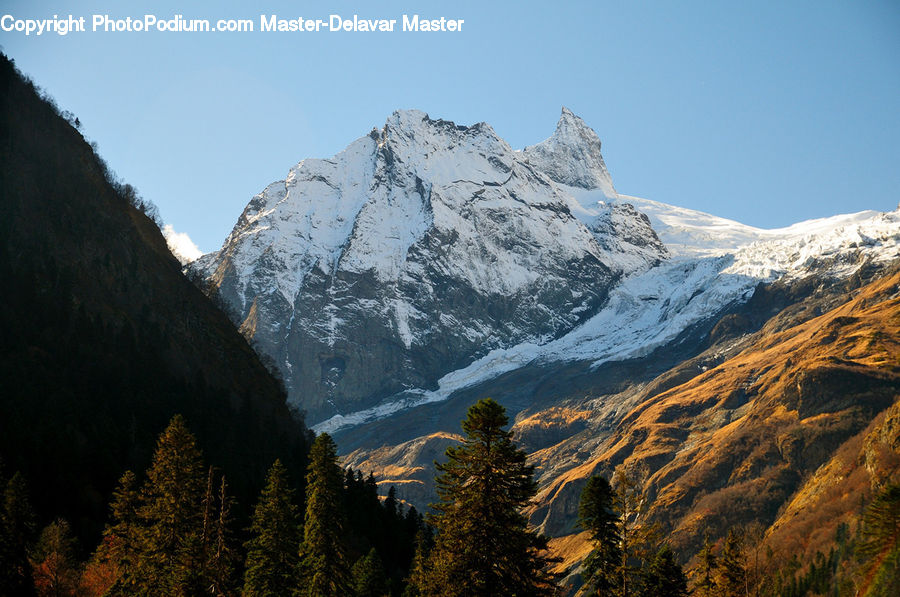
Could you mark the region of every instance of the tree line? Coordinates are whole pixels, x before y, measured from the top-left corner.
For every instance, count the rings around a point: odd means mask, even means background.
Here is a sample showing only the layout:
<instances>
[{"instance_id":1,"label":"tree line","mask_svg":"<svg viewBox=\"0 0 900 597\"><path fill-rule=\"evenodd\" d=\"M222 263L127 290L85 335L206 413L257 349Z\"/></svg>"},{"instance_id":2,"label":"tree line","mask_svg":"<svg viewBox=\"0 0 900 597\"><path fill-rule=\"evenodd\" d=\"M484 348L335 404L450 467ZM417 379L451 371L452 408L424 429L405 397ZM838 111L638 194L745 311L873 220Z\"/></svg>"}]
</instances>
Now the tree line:
<instances>
[{"instance_id":1,"label":"tree line","mask_svg":"<svg viewBox=\"0 0 900 597\"><path fill-rule=\"evenodd\" d=\"M472 405L462 426L466 439L446 451L447 461L436 465L438 500L426 517L400 503L393 490L379 499L375 478L340 466L334 441L326 434L317 435L310 452L302 504L284 466L277 459L270 468L242 542L237 537L227 479L214 468L205 466L200 449L181 416L175 416L158 439L156 450L141 483L132 471L124 472L110 502L110 517L101 542L83 565L77 561L75 542L67 522L58 518L38 534L25 480L17 473L4 482L0 519L0 595L154 595L337 596L429 596L556 595L563 589L551 568L560 561L549 556L548 539L530 526L524 511L537 492L533 466L513 441L504 407L489 398ZM580 496L579 520L593 547L580 568L580 594L619 597L653 597L840 594L830 580L844 555L823 556L802 576L780 571L766 587L747 558L751 535L732 529L719 547L707 540L695 559L693 590L675 552L662 540L659 527L648 518L649 502L639 483L620 468L610 481L601 476L590 477ZM868 507L855 543L855 552L874 561L864 585L870 595L896 594L900 528L900 488L891 485Z\"/></svg>"},{"instance_id":2,"label":"tree line","mask_svg":"<svg viewBox=\"0 0 900 597\"><path fill-rule=\"evenodd\" d=\"M152 460L142 480L130 470L122 474L109 505L110 515L99 545L84 562L79 561L77 545L67 521L56 519L38 533L24 478L18 472L5 482L0 523L0 595L154 596L161 595L270 595L400 595L413 555L414 538L426 528L422 515L398 502L391 491L387 499L379 500L375 478L339 466L334 442L326 433L317 437L310 452L306 478L305 513L301 509L286 468L277 459L270 469L246 530L237 527L232 513L234 504L225 475L204 464L202 454L183 417L176 415L159 437Z\"/></svg>"},{"instance_id":3,"label":"tree line","mask_svg":"<svg viewBox=\"0 0 900 597\"><path fill-rule=\"evenodd\" d=\"M99 545L83 564L78 561L75 542L67 521L59 519L46 526L35 541L35 520L24 479L16 473L6 484L0 545L0 593L7 595L130 595L361 596L556 595L560 591L545 537L530 526L524 511L537 492L533 465L527 464L525 452L514 445L504 407L489 398L472 405L462 426L466 439L446 451L447 461L436 465L438 500L426 517L398 502L392 487L385 499L379 499L375 477L341 467L334 442L326 433L316 437L310 452L303 499L299 500L285 467L277 459L271 466L241 543L232 514L234 504L225 475L207 465L182 416L175 416L158 439L155 452L142 481L132 470L123 473L109 505L109 519ZM649 575L641 570L642 555L652 533L642 520L645 508L631 479L617 476L615 492L602 477L591 478L582 496L581 521L596 545L585 565L588 588L609 595L686 595L684 576L670 549L660 549L649 561Z\"/></svg>"}]
</instances>

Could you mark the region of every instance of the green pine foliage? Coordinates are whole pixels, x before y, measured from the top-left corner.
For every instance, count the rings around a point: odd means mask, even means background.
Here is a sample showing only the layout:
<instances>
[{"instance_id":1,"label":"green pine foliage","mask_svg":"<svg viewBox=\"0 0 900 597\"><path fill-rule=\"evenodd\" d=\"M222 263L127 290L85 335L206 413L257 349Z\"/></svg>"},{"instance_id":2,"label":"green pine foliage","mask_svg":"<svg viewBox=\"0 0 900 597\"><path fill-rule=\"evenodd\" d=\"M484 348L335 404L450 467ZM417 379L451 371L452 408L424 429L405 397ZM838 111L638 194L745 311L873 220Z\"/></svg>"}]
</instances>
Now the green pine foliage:
<instances>
[{"instance_id":1,"label":"green pine foliage","mask_svg":"<svg viewBox=\"0 0 900 597\"><path fill-rule=\"evenodd\" d=\"M361 472L347 469L345 473L344 501L347 526L348 561L355 561L367 554L371 548L375 548L387 576L388 587L391 595L401 595L413 561L417 533L425 526L423 518L414 507L404 508L403 503L396 496L396 491L392 485L383 501L379 498L377 482L372 474L364 478Z\"/></svg>"},{"instance_id":2,"label":"green pine foliage","mask_svg":"<svg viewBox=\"0 0 900 597\"><path fill-rule=\"evenodd\" d=\"M94 593L110 595L194 595L203 594L227 595L235 593L235 580L239 559L230 531L233 500L228 493L224 475L217 484L212 468L206 476L201 453L182 416L175 416L160 437L143 485L136 490L136 476L129 471L123 475L111 503L111 523L105 528L103 541L91 559L85 574Z\"/></svg>"},{"instance_id":3,"label":"green pine foliage","mask_svg":"<svg viewBox=\"0 0 900 597\"><path fill-rule=\"evenodd\" d=\"M100 589L112 597L135 594L138 590L136 582L138 577L136 573L139 555L138 551L142 540L138 511L140 504L140 496L137 486L137 479L133 472L127 470L121 477L110 505L111 521L104 531L103 540L88 565L89 569L97 571L94 576L99 578Z\"/></svg>"},{"instance_id":4,"label":"green pine foliage","mask_svg":"<svg viewBox=\"0 0 900 597\"><path fill-rule=\"evenodd\" d=\"M588 531L593 548L583 563L582 573L585 593L607 596L626 597L633 595L640 597L682 597L687 595L687 579L672 550L666 545L659 546L657 526L647 522L648 502L636 480L620 470L614 477L615 490L605 478L595 475L590 478L582 491L579 508L579 522L581 527Z\"/></svg>"},{"instance_id":5,"label":"green pine foliage","mask_svg":"<svg viewBox=\"0 0 900 597\"><path fill-rule=\"evenodd\" d=\"M434 545L434 540L431 527L423 525L416 534L415 539L415 547L414 556L410 568L410 572L406 582L406 586L403 593L403 597L418 597L424 594L424 589L428 574L430 553Z\"/></svg>"},{"instance_id":6,"label":"green pine foliage","mask_svg":"<svg viewBox=\"0 0 900 597\"><path fill-rule=\"evenodd\" d=\"M247 597L277 597L290 594L298 585L298 547L301 538L299 512L295 502L294 491L289 482L286 469L277 459L269 470L265 486L255 507L250 528L251 537L245 545L247 551L246 568L244 575L243 594Z\"/></svg>"},{"instance_id":7,"label":"green pine foliage","mask_svg":"<svg viewBox=\"0 0 900 597\"><path fill-rule=\"evenodd\" d=\"M349 594L351 588L350 567L348 563L345 539L346 522L342 505L344 474L338 463L335 443L328 434L323 433L316 438L310 452L310 461L307 477L306 510L304 522L304 536L300 554L301 585L298 594L314 597L343 596Z\"/></svg>"},{"instance_id":8,"label":"green pine foliage","mask_svg":"<svg viewBox=\"0 0 900 597\"><path fill-rule=\"evenodd\" d=\"M471 407L462 425L466 437L460 446L447 448L447 462L438 465L437 491L441 501L433 506L435 513L429 518L437 530L436 542L425 571L425 579L419 589L423 595L540 595L553 593L553 582L546 570L548 561L545 555L547 539L528 527L528 522L522 511L537 492L532 467L526 463L526 454L513 444L510 432L503 429L508 422L504 407L491 399L483 399Z\"/></svg>"},{"instance_id":9,"label":"green pine foliage","mask_svg":"<svg viewBox=\"0 0 900 597\"><path fill-rule=\"evenodd\" d=\"M858 551L871 562L867 567L872 579L866 595L876 596L900 594L900 484L891 484L876 496L866 510L863 517L861 543Z\"/></svg>"},{"instance_id":10,"label":"green pine foliage","mask_svg":"<svg viewBox=\"0 0 900 597\"><path fill-rule=\"evenodd\" d=\"M241 595L350 595L359 576L353 577L347 562L366 559L368 584L384 594L401 595L413 555L413 536L425 527L422 517L412 508L405 510L395 497L379 501L375 479L348 470L346 477L338 465L334 443L328 436L320 436L308 473L307 519L302 526L286 467L279 461L274 462L255 508L245 544L246 560L235 547L232 515L234 504L225 477L210 467L205 474L200 452L182 417L175 417L160 437L153 461L140 488L134 473L124 473L110 503L110 519L101 542L85 568L81 583L86 595L233 595L239 593L237 578L242 575ZM367 545L362 555L349 555L345 544ZM355 512L355 525L347 525L348 512ZM393 565L383 563L390 557Z\"/></svg>"},{"instance_id":11,"label":"green pine foliage","mask_svg":"<svg viewBox=\"0 0 900 597\"><path fill-rule=\"evenodd\" d=\"M642 597L685 597L689 594L687 584L687 578L682 568L677 562L674 553L669 546L664 545L654 556L642 573L643 580L639 594Z\"/></svg>"},{"instance_id":12,"label":"green pine foliage","mask_svg":"<svg viewBox=\"0 0 900 597\"><path fill-rule=\"evenodd\" d=\"M653 557L659 545L658 530L656 525L648 522L649 501L643 492L637 479L620 468L613 477L613 507L618 516L617 527L620 560L616 576L620 585L614 593L622 597L627 597L638 593L643 579L641 572L643 565Z\"/></svg>"},{"instance_id":13,"label":"green pine foliage","mask_svg":"<svg viewBox=\"0 0 900 597\"><path fill-rule=\"evenodd\" d=\"M889 484L871 500L868 506L864 508L854 533L846 522L838 525L832 546L827 554L817 551L812 560L804 565L795 554L777 569L771 582L762 581L757 588L761 595L783 597L805 597L809 595L858 595L862 597L891 597L900 594L900 507L900 485Z\"/></svg>"},{"instance_id":14,"label":"green pine foliage","mask_svg":"<svg viewBox=\"0 0 900 597\"><path fill-rule=\"evenodd\" d=\"M748 589L748 583L747 572L744 554L744 540L742 530L731 528L727 533L719 562L718 593L724 597L741 597L745 595Z\"/></svg>"},{"instance_id":15,"label":"green pine foliage","mask_svg":"<svg viewBox=\"0 0 900 597\"><path fill-rule=\"evenodd\" d=\"M177 414L158 440L155 454L141 493L141 505L139 514L143 527L138 587L141 594L159 594L178 595L195 593L202 590L202 578L200 574L205 560L202 541L203 521L201 506L204 494L204 468L201 454L182 417Z\"/></svg>"},{"instance_id":16,"label":"green pine foliage","mask_svg":"<svg viewBox=\"0 0 900 597\"><path fill-rule=\"evenodd\" d=\"M719 561L714 551L714 547L707 535L704 539L704 545L698 556L698 563L695 573L695 594L704 597L711 597L718 594L717 589L716 577L719 566Z\"/></svg>"},{"instance_id":17,"label":"green pine foliage","mask_svg":"<svg viewBox=\"0 0 900 597\"><path fill-rule=\"evenodd\" d=\"M382 597L388 593L388 584L382 562L376 551L373 547L368 554L359 558L352 568L353 586L355 597Z\"/></svg>"},{"instance_id":18,"label":"green pine foliage","mask_svg":"<svg viewBox=\"0 0 900 597\"><path fill-rule=\"evenodd\" d=\"M593 549L585 560L583 567L583 575L586 588L597 595L609 595L621 585L618 573L622 559L619 534L620 518L614 507L614 492L608 481L603 477L595 475L589 479L581 495L579 509L579 525L589 532Z\"/></svg>"}]
</instances>

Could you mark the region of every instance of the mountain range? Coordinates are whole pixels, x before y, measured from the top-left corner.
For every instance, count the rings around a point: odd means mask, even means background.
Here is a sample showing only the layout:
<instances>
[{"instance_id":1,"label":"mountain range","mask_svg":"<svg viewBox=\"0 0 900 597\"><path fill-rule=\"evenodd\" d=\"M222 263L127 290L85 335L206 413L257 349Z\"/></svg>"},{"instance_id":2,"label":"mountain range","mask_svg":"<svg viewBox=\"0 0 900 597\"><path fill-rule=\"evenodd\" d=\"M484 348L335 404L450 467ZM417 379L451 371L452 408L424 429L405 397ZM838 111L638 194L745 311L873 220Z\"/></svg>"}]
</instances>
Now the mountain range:
<instances>
[{"instance_id":1,"label":"mountain range","mask_svg":"<svg viewBox=\"0 0 900 597\"><path fill-rule=\"evenodd\" d=\"M492 395L513 417L513 432L536 466L541 491L531 513L531 522L553 537L557 549L569 563L584 555L586 540L576 527L578 496L589 475L625 468L637 475L674 544L688 554L699 550L703 528L716 540L733 524L758 523L775 534L792 525L783 516L811 491L812 478L862 442L895 442L894 426L870 441L893 415L886 414L900 394L897 316L900 212L862 211L765 230L700 212L617 193L604 162L597 133L564 107L553 135L541 143L515 151L485 123L464 127L414 111L400 111L330 160L304 160L250 201L222 248L188 265L188 270L228 311L243 334L283 375L291 402L305 411L315 430L334 434L349 466L374 472L383 486L396 485L399 497L422 508L434 499L433 464L458 437L459 422L472 401ZM894 461L884 458L865 472L872 479L892 476ZM870 490L858 477L850 493L864 498Z\"/></svg>"}]
</instances>

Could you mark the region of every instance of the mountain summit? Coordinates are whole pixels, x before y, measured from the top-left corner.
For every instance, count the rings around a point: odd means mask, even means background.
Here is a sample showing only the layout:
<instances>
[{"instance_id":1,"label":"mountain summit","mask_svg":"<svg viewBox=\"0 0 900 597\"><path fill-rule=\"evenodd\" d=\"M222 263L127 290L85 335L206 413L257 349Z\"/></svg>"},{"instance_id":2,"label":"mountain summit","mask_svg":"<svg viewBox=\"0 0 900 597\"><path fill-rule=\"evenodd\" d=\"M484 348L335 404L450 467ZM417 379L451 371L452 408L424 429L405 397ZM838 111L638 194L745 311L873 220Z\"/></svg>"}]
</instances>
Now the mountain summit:
<instances>
[{"instance_id":1,"label":"mountain summit","mask_svg":"<svg viewBox=\"0 0 900 597\"><path fill-rule=\"evenodd\" d=\"M578 117L564 106L555 133L550 138L536 145L525 148L523 152L529 163L558 183L588 189L599 189L608 197L613 198L617 195L601 154L601 142L597 134Z\"/></svg>"},{"instance_id":2,"label":"mountain summit","mask_svg":"<svg viewBox=\"0 0 900 597\"><path fill-rule=\"evenodd\" d=\"M251 200L219 252L206 255L192 266L233 313L244 334L282 371L292 400L307 411L312 422L377 405L384 399L412 389L435 389L441 375L462 368L491 351L527 342L542 343L566 333L598 311L616 280L659 264L668 254L645 217L628 204L605 202L617 196L600 152L600 138L579 118L564 108L555 133L546 141L516 152L485 123L464 127L414 110L394 112L383 127L357 140L331 159L305 159ZM584 189L595 190L588 202L575 197Z\"/></svg>"}]
</instances>

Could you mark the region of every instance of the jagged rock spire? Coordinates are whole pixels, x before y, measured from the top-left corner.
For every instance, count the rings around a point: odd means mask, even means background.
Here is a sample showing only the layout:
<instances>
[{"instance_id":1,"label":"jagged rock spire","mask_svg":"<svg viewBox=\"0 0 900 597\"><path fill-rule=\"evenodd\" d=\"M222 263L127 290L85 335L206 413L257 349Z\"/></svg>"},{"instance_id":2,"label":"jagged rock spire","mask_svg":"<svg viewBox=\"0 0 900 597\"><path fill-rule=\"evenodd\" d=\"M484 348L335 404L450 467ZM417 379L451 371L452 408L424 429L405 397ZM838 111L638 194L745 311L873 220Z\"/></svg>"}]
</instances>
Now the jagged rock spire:
<instances>
[{"instance_id":1,"label":"jagged rock spire","mask_svg":"<svg viewBox=\"0 0 900 597\"><path fill-rule=\"evenodd\" d=\"M523 152L529 162L556 182L571 186L589 189L598 189L612 199L617 195L601 154L601 142L597 134L577 116L567 108L563 107L555 132L550 138L536 145L527 147Z\"/></svg>"}]
</instances>

